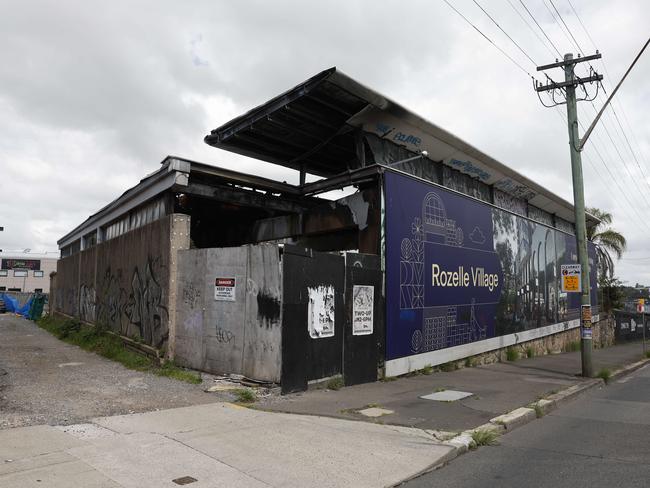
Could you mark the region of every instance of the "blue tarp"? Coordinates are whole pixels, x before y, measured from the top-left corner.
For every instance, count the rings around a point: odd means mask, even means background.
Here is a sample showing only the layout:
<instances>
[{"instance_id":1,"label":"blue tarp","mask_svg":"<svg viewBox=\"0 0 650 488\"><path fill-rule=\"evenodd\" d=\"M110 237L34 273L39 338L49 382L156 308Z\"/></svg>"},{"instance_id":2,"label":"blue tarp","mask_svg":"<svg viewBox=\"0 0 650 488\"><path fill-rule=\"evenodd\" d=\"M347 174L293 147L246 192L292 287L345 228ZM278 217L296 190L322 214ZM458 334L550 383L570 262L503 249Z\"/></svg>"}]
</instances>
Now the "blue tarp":
<instances>
[{"instance_id":1,"label":"blue tarp","mask_svg":"<svg viewBox=\"0 0 650 488\"><path fill-rule=\"evenodd\" d=\"M30 308L33 298L33 296L29 298L21 308L18 299L12 296L5 293L1 293L0 296L5 303L6 308L8 312L15 313L23 316L28 318Z\"/></svg>"}]
</instances>

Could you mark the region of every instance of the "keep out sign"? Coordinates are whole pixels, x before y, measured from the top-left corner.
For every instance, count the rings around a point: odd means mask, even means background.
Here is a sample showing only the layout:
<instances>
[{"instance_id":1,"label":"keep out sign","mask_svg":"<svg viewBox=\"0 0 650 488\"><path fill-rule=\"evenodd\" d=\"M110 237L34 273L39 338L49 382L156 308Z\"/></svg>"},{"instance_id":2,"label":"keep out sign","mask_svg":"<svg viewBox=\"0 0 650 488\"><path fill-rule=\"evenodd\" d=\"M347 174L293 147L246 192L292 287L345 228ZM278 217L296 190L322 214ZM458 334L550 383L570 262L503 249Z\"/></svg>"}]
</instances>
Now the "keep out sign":
<instances>
[{"instance_id":1,"label":"keep out sign","mask_svg":"<svg viewBox=\"0 0 650 488\"><path fill-rule=\"evenodd\" d=\"M236 277L217 277L215 280L215 300L220 301L235 301L236 283Z\"/></svg>"}]
</instances>

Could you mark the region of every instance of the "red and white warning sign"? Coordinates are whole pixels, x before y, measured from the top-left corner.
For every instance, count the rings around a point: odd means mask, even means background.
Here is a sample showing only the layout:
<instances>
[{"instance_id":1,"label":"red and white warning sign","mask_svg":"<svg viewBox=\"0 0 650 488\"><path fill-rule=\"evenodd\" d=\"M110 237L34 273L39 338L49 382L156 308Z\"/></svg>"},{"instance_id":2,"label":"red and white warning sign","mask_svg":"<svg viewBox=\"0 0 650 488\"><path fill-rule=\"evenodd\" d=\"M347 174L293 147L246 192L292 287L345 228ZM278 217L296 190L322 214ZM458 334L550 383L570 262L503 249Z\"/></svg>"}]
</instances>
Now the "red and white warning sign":
<instances>
[{"instance_id":1,"label":"red and white warning sign","mask_svg":"<svg viewBox=\"0 0 650 488\"><path fill-rule=\"evenodd\" d=\"M235 301L236 283L236 278L232 277L217 277L215 280L215 300L222 301Z\"/></svg>"}]
</instances>

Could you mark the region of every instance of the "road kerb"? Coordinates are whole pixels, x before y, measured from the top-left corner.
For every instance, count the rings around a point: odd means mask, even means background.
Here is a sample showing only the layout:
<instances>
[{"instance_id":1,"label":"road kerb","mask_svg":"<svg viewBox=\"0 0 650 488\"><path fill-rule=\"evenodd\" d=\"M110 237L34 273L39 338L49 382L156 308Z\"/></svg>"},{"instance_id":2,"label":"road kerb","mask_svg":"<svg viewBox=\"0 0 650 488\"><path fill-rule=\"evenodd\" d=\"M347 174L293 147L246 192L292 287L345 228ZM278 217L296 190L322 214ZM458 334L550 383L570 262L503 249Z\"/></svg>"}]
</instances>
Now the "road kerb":
<instances>
[{"instance_id":1,"label":"road kerb","mask_svg":"<svg viewBox=\"0 0 650 488\"><path fill-rule=\"evenodd\" d=\"M537 405L545 415L587 391L598 386L604 386L604 381L599 378L593 378L582 382L531 404L534 408L526 407L521 407L505 414L492 419L487 423L465 431L449 440L442 443L452 448L448 453L438 459L428 468L392 486L397 487L404 483L441 467L460 455L469 451L475 444L471 434L476 431L485 430L494 431L503 434L522 426L538 418L534 406ZM650 362L650 357L616 370L612 373L611 378L613 379L635 371Z\"/></svg>"},{"instance_id":2,"label":"road kerb","mask_svg":"<svg viewBox=\"0 0 650 488\"><path fill-rule=\"evenodd\" d=\"M494 418L490 420L490 423L499 425L503 425L506 431L512 430L533 420L536 418L535 410L527 407L520 407L508 413Z\"/></svg>"},{"instance_id":3,"label":"road kerb","mask_svg":"<svg viewBox=\"0 0 650 488\"><path fill-rule=\"evenodd\" d=\"M650 358L644 358L644 359L621 368L620 368L611 373L610 379L615 379L619 377L632 372L644 366L650 362Z\"/></svg>"}]
</instances>

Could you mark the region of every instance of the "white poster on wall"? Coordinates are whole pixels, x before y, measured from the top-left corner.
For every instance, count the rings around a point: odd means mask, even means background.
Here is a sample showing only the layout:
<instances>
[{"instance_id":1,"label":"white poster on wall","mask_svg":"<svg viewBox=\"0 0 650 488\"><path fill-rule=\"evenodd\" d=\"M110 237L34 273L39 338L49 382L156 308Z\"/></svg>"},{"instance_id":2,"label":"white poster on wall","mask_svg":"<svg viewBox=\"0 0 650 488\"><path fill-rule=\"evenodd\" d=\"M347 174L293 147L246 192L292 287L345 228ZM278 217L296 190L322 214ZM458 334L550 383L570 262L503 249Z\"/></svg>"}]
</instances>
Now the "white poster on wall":
<instances>
[{"instance_id":1,"label":"white poster on wall","mask_svg":"<svg viewBox=\"0 0 650 488\"><path fill-rule=\"evenodd\" d=\"M330 337L334 336L335 318L335 306L334 287L330 285L326 286L308 287L308 294L309 299L308 306L308 329L311 338L316 339Z\"/></svg>"},{"instance_id":2,"label":"white poster on wall","mask_svg":"<svg viewBox=\"0 0 650 488\"><path fill-rule=\"evenodd\" d=\"M354 285L353 290L353 308L352 323L353 335L368 335L373 333L373 317L374 295L374 286L370 285Z\"/></svg>"},{"instance_id":3,"label":"white poster on wall","mask_svg":"<svg viewBox=\"0 0 650 488\"><path fill-rule=\"evenodd\" d=\"M215 300L220 301L235 301L236 283L236 279L233 277L217 277L215 280L215 292L214 296Z\"/></svg>"}]
</instances>

